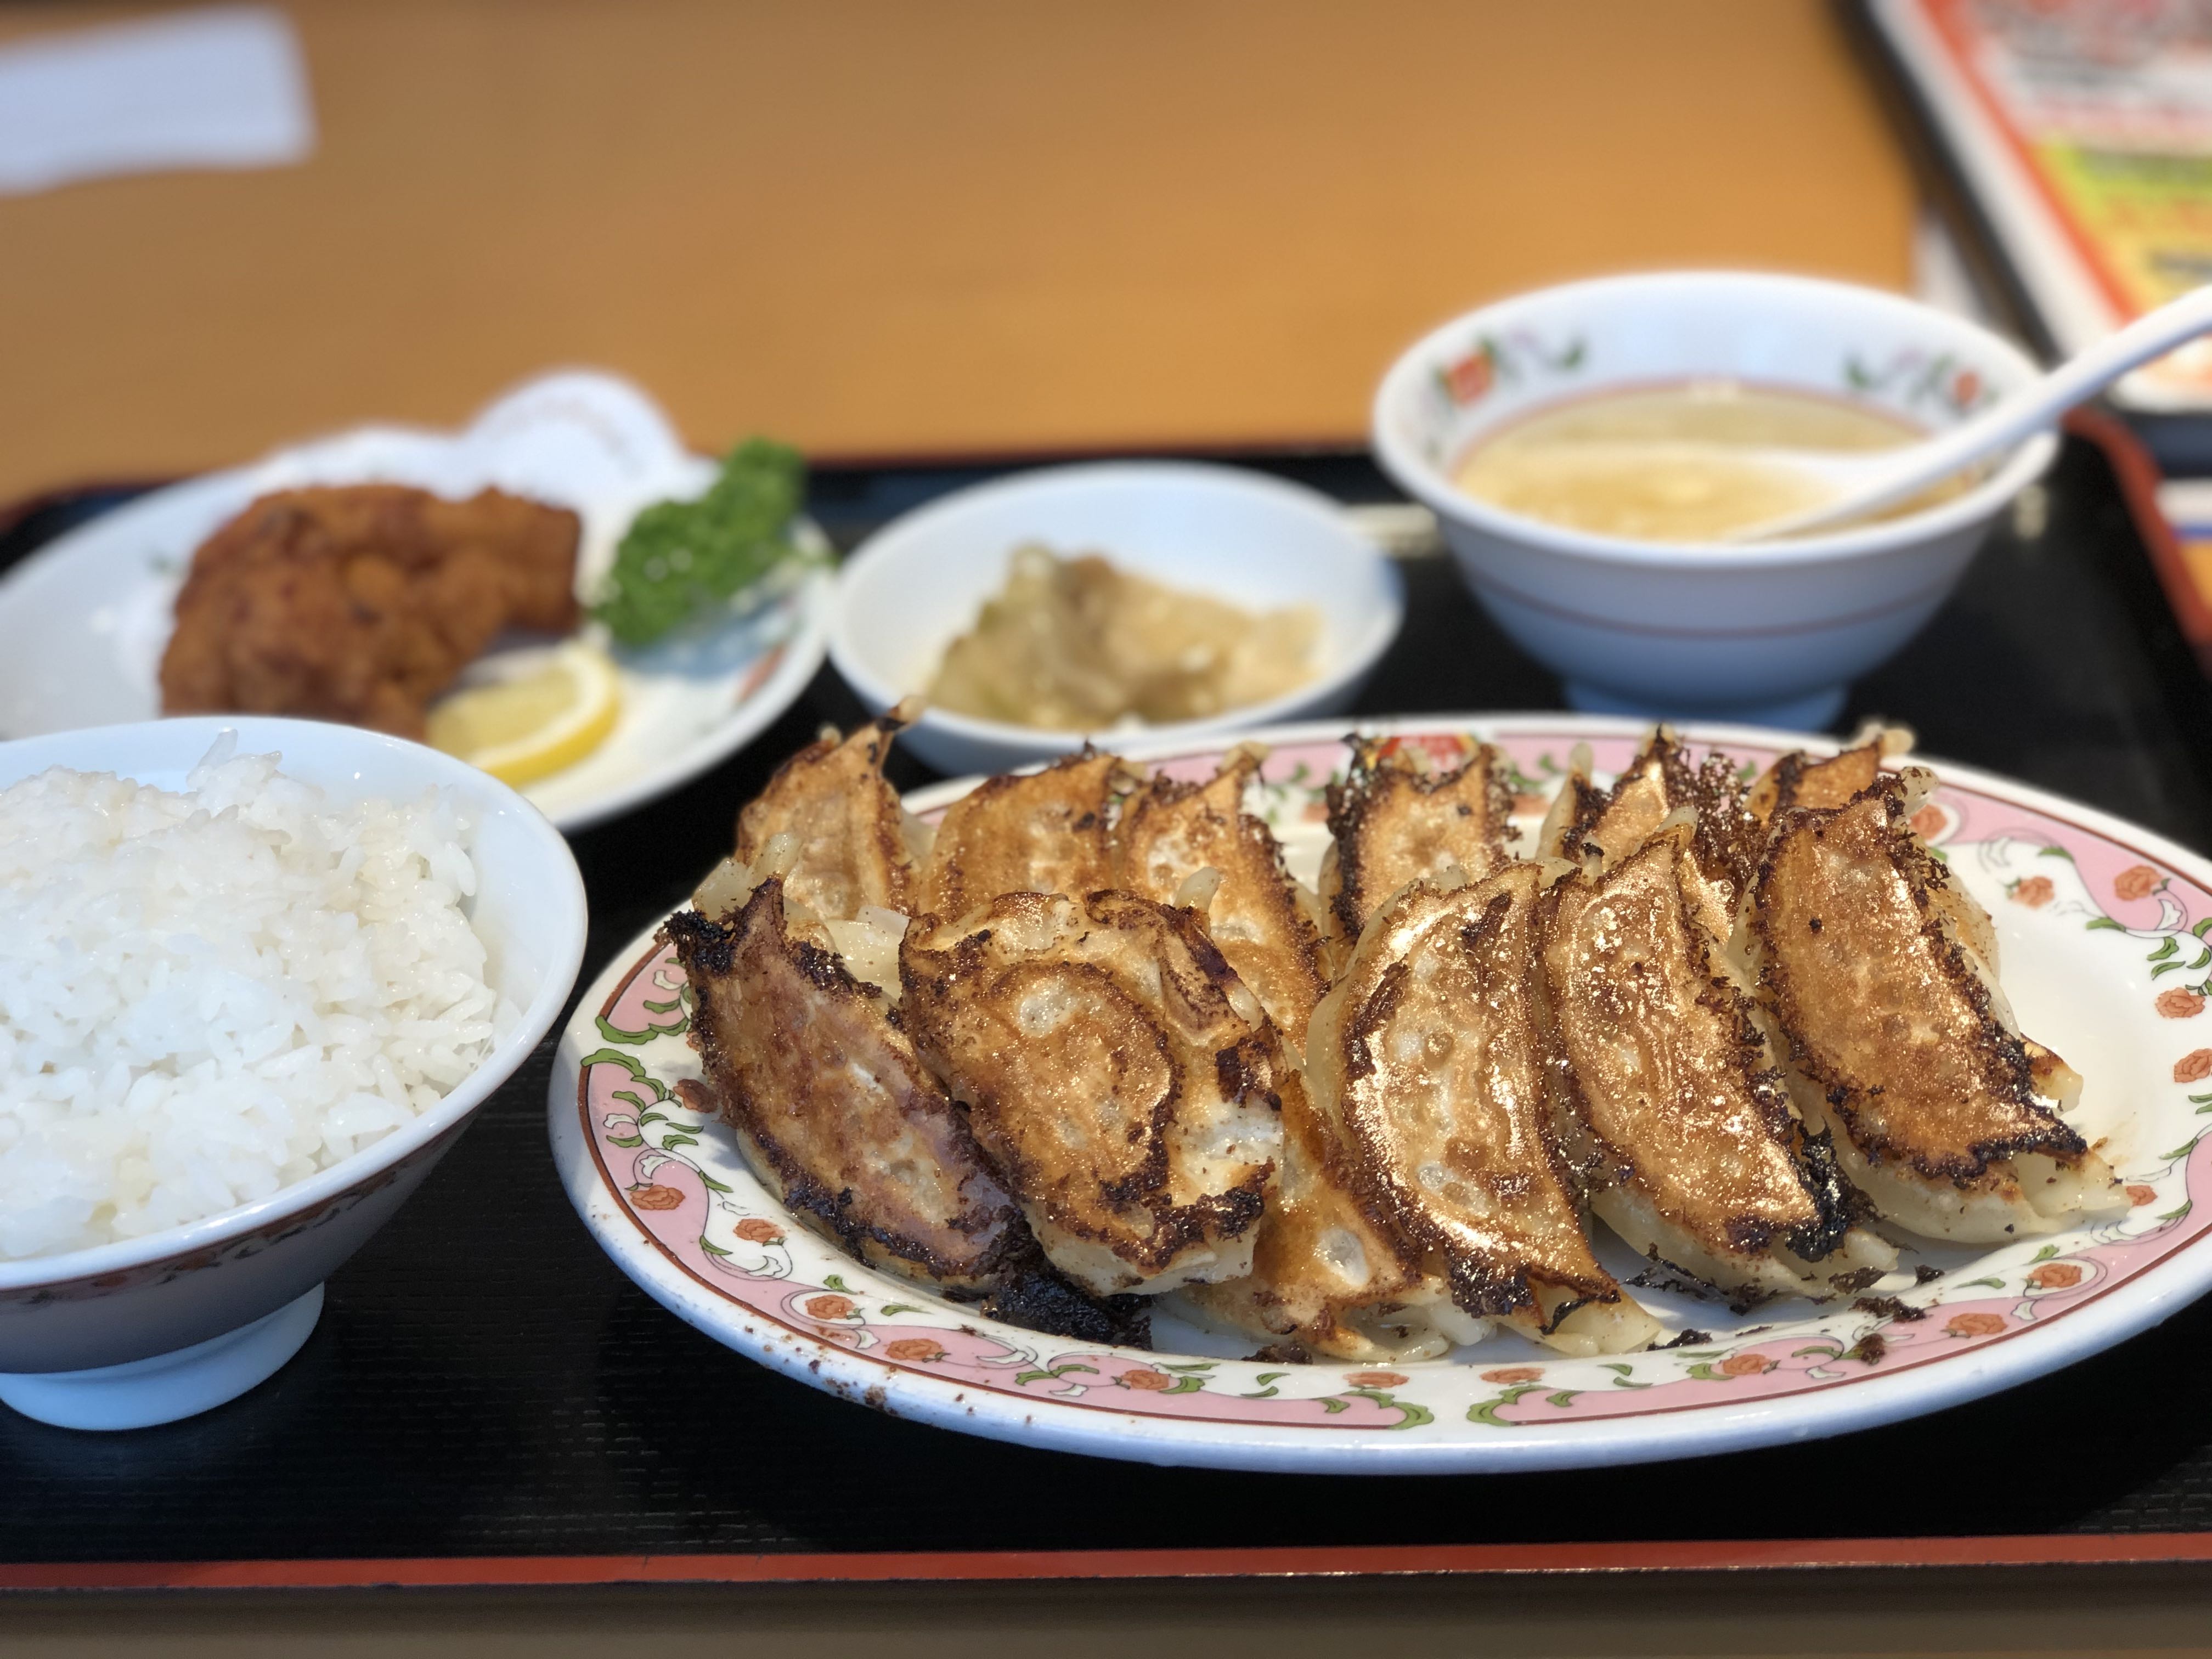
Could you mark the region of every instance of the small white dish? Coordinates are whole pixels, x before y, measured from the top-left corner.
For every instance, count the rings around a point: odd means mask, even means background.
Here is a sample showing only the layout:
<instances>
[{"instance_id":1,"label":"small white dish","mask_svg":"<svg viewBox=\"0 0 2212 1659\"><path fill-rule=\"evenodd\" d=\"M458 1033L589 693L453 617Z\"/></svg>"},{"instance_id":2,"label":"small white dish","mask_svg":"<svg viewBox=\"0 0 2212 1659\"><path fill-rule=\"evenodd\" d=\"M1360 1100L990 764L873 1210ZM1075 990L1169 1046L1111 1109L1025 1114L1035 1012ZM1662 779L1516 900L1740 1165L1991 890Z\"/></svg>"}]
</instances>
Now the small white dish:
<instances>
[{"instance_id":1,"label":"small white dish","mask_svg":"<svg viewBox=\"0 0 2212 1659\"><path fill-rule=\"evenodd\" d=\"M1437 1359L1388 1365L1287 1364L1254 1355L1254 1338L1156 1314L1152 1352L1045 1335L993 1319L863 1264L798 1222L752 1174L727 1127L692 1103L701 1061L686 1041L682 968L649 931L615 955L583 997L556 1048L548 1103L555 1163L585 1224L617 1265L665 1308L714 1340L798 1381L904 1419L1025 1445L1163 1464L1263 1471L1468 1474L1613 1466L1791 1443L1901 1420L1990 1395L2068 1365L2150 1328L2212 1288L2212 861L2094 809L1967 768L1932 762L1941 783L1914 822L1994 919L2009 998L2025 1025L2088 1079L2070 1120L2124 1180L2130 1209L2053 1235L1988 1248L1914 1241L1903 1267L1854 1302L1775 1302L1746 1313L1640 1283L1635 1294L1679 1341L1637 1354L1571 1359L1505 1332ZM1649 730L1642 721L1551 714L1360 721L1455 765L1474 734L1501 746L1514 768L1516 822L1532 830L1579 745L1589 744L1600 783L1628 761ZM1292 872L1310 881L1327 846L1323 789L1349 757L1340 723L1224 734L1181 750L1152 743L1126 751L1182 780L1205 779L1238 737L1272 746L1250 803L1276 830ZM1832 741L1741 727L1686 728L1685 741L1761 767L1795 747L1832 752ZM917 792L906 804L927 817L980 782L964 778ZM1599 1236L1600 1259L1625 1279L1649 1266L1616 1238Z\"/></svg>"},{"instance_id":2,"label":"small white dish","mask_svg":"<svg viewBox=\"0 0 2212 1659\"><path fill-rule=\"evenodd\" d=\"M957 491L899 519L855 549L840 573L830 657L861 702L877 714L926 689L951 641L973 625L984 603L1005 587L1012 552L1024 543L1042 543L1063 556L1098 551L1133 573L1258 611L1312 603L1324 618L1316 678L1285 696L1209 719L1087 733L1048 731L929 708L901 738L926 763L945 772L1001 770L1076 751L1085 742L1175 741L1274 720L1337 713L1347 708L1403 622L1403 587L1396 569L1332 501L1316 492L1248 471L1194 463L1111 462L1045 469Z\"/></svg>"},{"instance_id":3,"label":"small white dish","mask_svg":"<svg viewBox=\"0 0 2212 1659\"><path fill-rule=\"evenodd\" d=\"M574 509L584 520L579 584L589 592L636 511L656 500L697 495L714 477L714 464L689 453L660 410L639 389L608 374L574 371L546 375L506 393L459 434L375 426L279 451L259 462L153 492L59 538L0 579L0 736L20 738L159 717L158 667L173 626L173 603L198 544L256 496L314 483L398 483L459 497L489 486ZM719 763L774 722L805 688L822 660L833 593L827 568L817 569L747 614L639 651L617 650L623 710L607 741L578 763L521 790L563 830L576 830L634 810ZM826 555L829 544L812 525L801 523L801 544Z\"/></svg>"},{"instance_id":4,"label":"small white dish","mask_svg":"<svg viewBox=\"0 0 2212 1659\"><path fill-rule=\"evenodd\" d=\"M1804 277L1746 273L1677 272L1596 279L1528 294L1464 314L1425 337L1392 366L1376 395L1371 433L1378 462L1410 494L1431 507L1471 590L1502 629L1565 678L1568 702L1577 709L1819 728L1839 714L1850 681L1899 650L1950 593L1996 518L2053 459L2057 440L2047 432L2026 441L1972 490L1911 516L1770 544L1657 544L1569 529L1504 511L1457 489L1451 468L1485 434L1548 404L1629 386L1723 377L1850 399L1934 429L1949 427L2039 377L2037 367L2011 343L1974 323L1881 290Z\"/></svg>"},{"instance_id":5,"label":"small white dish","mask_svg":"<svg viewBox=\"0 0 2212 1659\"><path fill-rule=\"evenodd\" d=\"M525 1061L559 1012L578 975L587 927L582 879L564 838L543 814L504 784L453 757L398 738L346 726L270 718L204 716L86 730L0 744L0 787L54 766L109 773L175 789L222 732L235 732L240 753L281 753L285 775L317 785L341 803L375 795L410 799L434 787L452 790L475 822L471 847L479 886L466 908L489 954L489 978L520 1015L480 1066L433 1108L350 1157L267 1198L134 1240L0 1263L0 1400L27 1415L71 1428L121 1429L177 1419L223 1403L273 1374L307 1338L320 1308L322 1282L392 1216L456 1139L478 1106Z\"/></svg>"}]
</instances>

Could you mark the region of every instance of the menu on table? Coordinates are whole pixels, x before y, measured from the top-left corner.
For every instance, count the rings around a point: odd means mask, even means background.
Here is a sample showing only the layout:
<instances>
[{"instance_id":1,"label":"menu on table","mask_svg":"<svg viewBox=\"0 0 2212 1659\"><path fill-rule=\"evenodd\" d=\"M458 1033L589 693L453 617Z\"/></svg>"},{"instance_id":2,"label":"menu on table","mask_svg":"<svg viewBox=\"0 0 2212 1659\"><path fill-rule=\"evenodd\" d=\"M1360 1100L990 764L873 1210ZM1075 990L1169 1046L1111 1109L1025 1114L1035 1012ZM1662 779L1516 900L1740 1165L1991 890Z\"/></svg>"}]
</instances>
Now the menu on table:
<instances>
[{"instance_id":1,"label":"menu on table","mask_svg":"<svg viewBox=\"0 0 2212 1659\"><path fill-rule=\"evenodd\" d=\"M1904 69L2051 339L2063 352L2077 351L2137 315L2212 279L2212 11L2182 0L1870 0L1869 13ZM2212 339L2201 340L2127 378L2114 393L2121 407L2141 413L2212 411Z\"/></svg>"}]
</instances>

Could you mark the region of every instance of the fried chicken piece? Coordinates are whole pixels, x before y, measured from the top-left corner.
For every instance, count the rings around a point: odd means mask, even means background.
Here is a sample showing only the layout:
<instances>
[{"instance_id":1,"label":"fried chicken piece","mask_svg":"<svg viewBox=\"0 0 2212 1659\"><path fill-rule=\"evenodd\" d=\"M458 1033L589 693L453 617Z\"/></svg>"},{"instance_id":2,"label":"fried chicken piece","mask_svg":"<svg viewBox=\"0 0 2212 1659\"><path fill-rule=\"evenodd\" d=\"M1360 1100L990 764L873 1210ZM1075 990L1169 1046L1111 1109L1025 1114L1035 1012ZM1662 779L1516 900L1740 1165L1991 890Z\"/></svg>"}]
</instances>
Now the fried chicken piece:
<instances>
[{"instance_id":1,"label":"fried chicken piece","mask_svg":"<svg viewBox=\"0 0 2212 1659\"><path fill-rule=\"evenodd\" d=\"M734 861L756 866L776 836L788 835L795 841L781 871L787 896L824 921L850 921L869 908L910 915L919 884L910 820L881 770L902 720L887 716L864 726L841 741L832 731L779 767L763 793L742 809L738 821ZM713 914L708 885L702 885L701 908Z\"/></svg>"},{"instance_id":2,"label":"fried chicken piece","mask_svg":"<svg viewBox=\"0 0 2212 1659\"><path fill-rule=\"evenodd\" d=\"M1788 1042L1793 1097L1807 1122L1832 1131L1841 1170L1889 1219L1923 1235L1978 1244L2055 1231L2126 1206L2107 1165L2057 1114L2078 1096L2081 1079L2054 1054L2023 1036L1977 934L1989 934L1988 919L1914 834L1909 819L1935 779L1918 769L1879 776L1840 808L1782 807L1758 878L1750 926L1764 1000Z\"/></svg>"},{"instance_id":3,"label":"fried chicken piece","mask_svg":"<svg viewBox=\"0 0 2212 1659\"><path fill-rule=\"evenodd\" d=\"M1120 757L1087 749L1033 774L994 775L950 806L940 821L923 876L921 908L947 921L956 920L1006 893L1030 891L1079 896L1115 884L1111 833L1115 795L1128 776Z\"/></svg>"},{"instance_id":4,"label":"fried chicken piece","mask_svg":"<svg viewBox=\"0 0 2212 1659\"><path fill-rule=\"evenodd\" d=\"M902 943L901 1018L924 1058L967 1108L974 1134L1054 1266L1092 1293L1159 1293L1191 1283L1247 1274L1267 1183L1280 1146L1279 1094L1294 1073L1260 1006L1209 941L1194 913L1109 890L1084 896L1009 892L960 923L918 922Z\"/></svg>"},{"instance_id":5,"label":"fried chicken piece","mask_svg":"<svg viewBox=\"0 0 2212 1659\"><path fill-rule=\"evenodd\" d=\"M1354 738L1347 776L1327 788L1328 826L1334 842L1322 872L1322 896L1331 903L1344 942L1355 941L1378 907L1406 883L1455 867L1477 881L1508 861L1511 791L1498 750L1480 744L1459 769L1441 775L1423 771L1412 751L1394 739Z\"/></svg>"},{"instance_id":6,"label":"fried chicken piece","mask_svg":"<svg viewBox=\"0 0 2212 1659\"><path fill-rule=\"evenodd\" d=\"M568 632L580 619L574 588L580 522L574 513L489 489L460 502L399 485L302 488L260 497L201 544L175 605L176 623L160 669L164 714L252 712L328 719L421 738L428 707L506 627Z\"/></svg>"},{"instance_id":7,"label":"fried chicken piece","mask_svg":"<svg viewBox=\"0 0 2212 1659\"><path fill-rule=\"evenodd\" d=\"M1424 884L1403 890L1368 923L1347 969L1316 1012L1308 1050L1307 1081L1316 1112L1355 1152L1349 1176L1361 1194L1391 1221L1466 1315L1506 1323L1567 1354L1628 1352L1648 1346L1660 1328L1596 1261L1583 1230L1574 1188L1549 1123L1543 1075L1547 1053L1535 989L1537 866L1514 861L1481 881L1447 890Z\"/></svg>"},{"instance_id":8,"label":"fried chicken piece","mask_svg":"<svg viewBox=\"0 0 2212 1659\"><path fill-rule=\"evenodd\" d=\"M1824 1139L1809 1138L1792 1110L1750 997L1725 960L1733 893L1703 880L1692 852L1694 826L1676 821L1599 876L1579 872L1554 885L1540 904L1541 992L1563 1063L1548 1072L1562 1144L1590 1186L1592 1208L1637 1251L1729 1296L1740 1310L1778 1294L1826 1295L1861 1288L1895 1264L1894 1249L1850 1223L1850 1202Z\"/></svg>"},{"instance_id":9,"label":"fried chicken piece","mask_svg":"<svg viewBox=\"0 0 2212 1659\"><path fill-rule=\"evenodd\" d=\"M1325 988L1319 931L1283 860L1281 847L1265 822L1243 810L1245 789L1258 773L1265 751L1244 746L1227 757L1213 779L1201 786L1155 775L1127 799L1115 838L1118 886L1160 903L1192 902L1205 914L1208 935L1276 1025L1291 1052L1303 1053L1310 1014ZM1207 892L1186 892L1186 885L1208 886L1200 872L1217 874Z\"/></svg>"}]
</instances>

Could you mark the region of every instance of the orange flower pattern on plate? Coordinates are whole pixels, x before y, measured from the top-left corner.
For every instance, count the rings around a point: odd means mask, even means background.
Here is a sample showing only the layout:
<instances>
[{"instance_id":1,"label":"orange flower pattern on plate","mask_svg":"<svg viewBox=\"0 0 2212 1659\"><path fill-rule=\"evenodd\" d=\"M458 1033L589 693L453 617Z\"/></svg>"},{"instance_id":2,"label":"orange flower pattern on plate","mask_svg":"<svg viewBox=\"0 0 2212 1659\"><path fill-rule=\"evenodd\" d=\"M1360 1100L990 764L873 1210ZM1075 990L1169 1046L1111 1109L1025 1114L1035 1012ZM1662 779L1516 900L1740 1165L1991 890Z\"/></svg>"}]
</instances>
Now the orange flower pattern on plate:
<instances>
[{"instance_id":1,"label":"orange flower pattern on plate","mask_svg":"<svg viewBox=\"0 0 2212 1659\"><path fill-rule=\"evenodd\" d=\"M1543 1374L1540 1366L1501 1367L1480 1373L1480 1380L1489 1382L1503 1384L1511 1384L1538 1381Z\"/></svg>"},{"instance_id":2,"label":"orange flower pattern on plate","mask_svg":"<svg viewBox=\"0 0 2212 1659\"><path fill-rule=\"evenodd\" d=\"M1402 1386L1409 1380L1405 1375L1388 1370L1368 1370L1346 1374L1345 1381L1347 1385L1358 1388L1387 1389Z\"/></svg>"},{"instance_id":3,"label":"orange flower pattern on plate","mask_svg":"<svg viewBox=\"0 0 2212 1659\"><path fill-rule=\"evenodd\" d=\"M1114 1378L1117 1386L1134 1390L1148 1392L1164 1391L1174 1387L1174 1379L1164 1373L1156 1370L1139 1369L1124 1372Z\"/></svg>"},{"instance_id":4,"label":"orange flower pattern on plate","mask_svg":"<svg viewBox=\"0 0 2212 1659\"><path fill-rule=\"evenodd\" d=\"M2148 897L2164 880L2158 870L2146 865L2137 865L2123 871L2114 878L2113 891L2122 901L2135 902Z\"/></svg>"},{"instance_id":5,"label":"orange flower pattern on plate","mask_svg":"<svg viewBox=\"0 0 2212 1659\"><path fill-rule=\"evenodd\" d=\"M2191 1052L2175 1063L2172 1072L2173 1081L2185 1084L2198 1082L2212 1075L2212 1048L2201 1048Z\"/></svg>"},{"instance_id":6,"label":"orange flower pattern on plate","mask_svg":"<svg viewBox=\"0 0 2212 1659\"><path fill-rule=\"evenodd\" d=\"M2021 879L2013 888L2010 896L2014 902L2031 908L2039 908L2051 902L2055 896L2055 885L2048 877L2033 876Z\"/></svg>"},{"instance_id":7,"label":"orange flower pattern on plate","mask_svg":"<svg viewBox=\"0 0 2212 1659\"><path fill-rule=\"evenodd\" d=\"M2191 988L2176 987L2164 991L2154 1000L2155 1010L2164 1018L2176 1019L2191 1018L2202 1013L2206 1006L2206 999Z\"/></svg>"},{"instance_id":8,"label":"orange flower pattern on plate","mask_svg":"<svg viewBox=\"0 0 2212 1659\"><path fill-rule=\"evenodd\" d=\"M785 1238L784 1231L777 1224L765 1218L754 1217L743 1219L735 1225L733 1231L737 1237L748 1242L766 1244L780 1243Z\"/></svg>"},{"instance_id":9,"label":"orange flower pattern on plate","mask_svg":"<svg viewBox=\"0 0 2212 1659\"><path fill-rule=\"evenodd\" d=\"M1760 1375L1776 1369L1778 1362L1756 1353L1732 1355L1717 1363L1716 1369L1725 1376L1743 1376Z\"/></svg>"},{"instance_id":10,"label":"orange flower pattern on plate","mask_svg":"<svg viewBox=\"0 0 2212 1659\"><path fill-rule=\"evenodd\" d=\"M2083 1267L2073 1263L2053 1261L2037 1266L2027 1275L2029 1283L2040 1289L2051 1290L2070 1288L2079 1284L2083 1277Z\"/></svg>"},{"instance_id":11,"label":"orange flower pattern on plate","mask_svg":"<svg viewBox=\"0 0 2212 1659\"><path fill-rule=\"evenodd\" d=\"M2002 1316L1983 1312L1963 1312L1952 1316L1944 1328L1949 1334L1961 1338L1998 1334L2007 1328L2007 1322Z\"/></svg>"},{"instance_id":12,"label":"orange flower pattern on plate","mask_svg":"<svg viewBox=\"0 0 2212 1659\"><path fill-rule=\"evenodd\" d=\"M849 1297L835 1294L825 1294L809 1297L803 1305L809 1315L819 1320L840 1320L850 1317L856 1310L857 1304Z\"/></svg>"},{"instance_id":13,"label":"orange flower pattern on plate","mask_svg":"<svg viewBox=\"0 0 2212 1659\"><path fill-rule=\"evenodd\" d=\"M680 1206L684 1201L684 1194L679 1188L655 1184L632 1186L628 1195L634 1207L651 1211L671 1210Z\"/></svg>"},{"instance_id":14,"label":"orange flower pattern on plate","mask_svg":"<svg viewBox=\"0 0 2212 1659\"><path fill-rule=\"evenodd\" d=\"M896 1360L930 1363L945 1358L948 1352L936 1340L929 1338L908 1338L896 1340L887 1343L883 1351L887 1358Z\"/></svg>"}]
</instances>

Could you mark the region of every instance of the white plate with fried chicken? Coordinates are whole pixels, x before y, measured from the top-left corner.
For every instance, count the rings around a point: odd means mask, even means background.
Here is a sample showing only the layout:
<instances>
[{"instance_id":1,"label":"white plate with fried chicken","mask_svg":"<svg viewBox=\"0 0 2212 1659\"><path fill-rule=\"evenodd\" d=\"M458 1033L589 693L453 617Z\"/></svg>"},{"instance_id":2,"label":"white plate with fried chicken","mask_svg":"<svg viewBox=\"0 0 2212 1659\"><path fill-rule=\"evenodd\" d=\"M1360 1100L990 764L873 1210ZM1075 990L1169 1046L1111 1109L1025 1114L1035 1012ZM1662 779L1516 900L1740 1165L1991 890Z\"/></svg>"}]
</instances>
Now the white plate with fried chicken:
<instances>
[{"instance_id":1,"label":"white plate with fried chicken","mask_svg":"<svg viewBox=\"0 0 2212 1659\"><path fill-rule=\"evenodd\" d=\"M1650 729L1561 714L1274 728L1231 748L1076 757L1035 775L943 784L901 804L880 779L884 726L795 756L741 818L738 845L686 908L607 967L562 1039L550 1097L556 1158L585 1222L624 1272L690 1323L786 1374L904 1417L1032 1444L1171 1464L1382 1472L1555 1468L1719 1452L1879 1425L1978 1396L2062 1366L2154 1323L2212 1285L2202 1114L2212 1113L2212 864L2106 814L1963 768L1921 764L1896 730L1844 746L1747 728Z\"/></svg>"},{"instance_id":2,"label":"white plate with fried chicken","mask_svg":"<svg viewBox=\"0 0 2212 1659\"><path fill-rule=\"evenodd\" d=\"M569 371L543 376L503 394L459 433L374 426L283 449L258 462L152 492L58 538L0 579L0 737L18 738L186 713L259 713L336 720L442 743L433 704L463 688L511 681L576 650L599 669L587 721L510 767L483 762L568 831L633 811L722 761L774 721L801 692L823 660L833 598L826 539L802 517L791 528L800 553L727 606L636 649L621 646L584 608L607 574L627 529L654 504L711 492L718 469L689 451L661 411L635 386L603 373Z\"/></svg>"}]
</instances>

